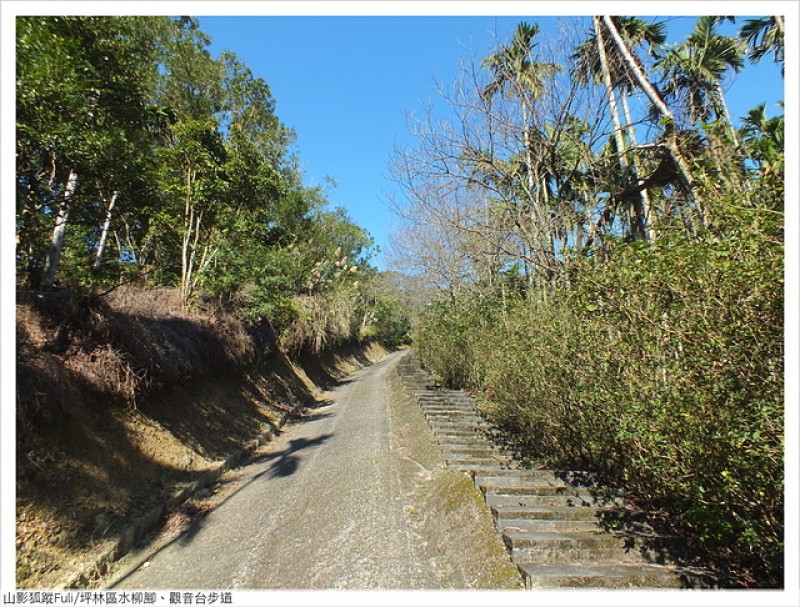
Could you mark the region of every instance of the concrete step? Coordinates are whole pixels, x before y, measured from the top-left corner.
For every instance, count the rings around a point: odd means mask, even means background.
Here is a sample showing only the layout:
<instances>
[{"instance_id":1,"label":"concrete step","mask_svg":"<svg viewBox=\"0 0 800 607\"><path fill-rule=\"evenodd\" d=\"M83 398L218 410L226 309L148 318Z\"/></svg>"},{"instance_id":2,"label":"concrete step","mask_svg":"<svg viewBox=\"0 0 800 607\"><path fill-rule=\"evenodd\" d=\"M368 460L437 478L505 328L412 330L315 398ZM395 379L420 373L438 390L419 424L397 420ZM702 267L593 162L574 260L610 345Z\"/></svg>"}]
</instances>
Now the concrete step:
<instances>
[{"instance_id":1,"label":"concrete step","mask_svg":"<svg viewBox=\"0 0 800 607\"><path fill-rule=\"evenodd\" d=\"M448 424L452 426L456 426L460 425L464 427L470 427L474 429L477 435L477 430L483 426L486 422L479 418L458 417L446 416L432 416L434 417L425 416L429 425L436 425L445 428Z\"/></svg>"},{"instance_id":2,"label":"concrete step","mask_svg":"<svg viewBox=\"0 0 800 607\"><path fill-rule=\"evenodd\" d=\"M450 433L444 431L437 434L437 439L441 440L450 441L454 443L460 444L480 446L487 446L496 449L501 449L480 434L474 431L469 430L459 431L450 432Z\"/></svg>"},{"instance_id":3,"label":"concrete step","mask_svg":"<svg viewBox=\"0 0 800 607\"><path fill-rule=\"evenodd\" d=\"M451 422L461 421L476 424L486 424L485 418L477 414L468 412L423 412L424 415L428 422L434 421Z\"/></svg>"},{"instance_id":4,"label":"concrete step","mask_svg":"<svg viewBox=\"0 0 800 607\"><path fill-rule=\"evenodd\" d=\"M452 469L470 475L476 470L483 469L500 469L506 465L502 463L491 464L487 463L481 464L468 463L448 462L447 466Z\"/></svg>"},{"instance_id":5,"label":"concrete step","mask_svg":"<svg viewBox=\"0 0 800 607\"><path fill-rule=\"evenodd\" d=\"M418 404L424 413L462 413L479 414L478 410L474 407L466 403L461 404L445 403L428 403L424 404Z\"/></svg>"},{"instance_id":6,"label":"concrete step","mask_svg":"<svg viewBox=\"0 0 800 607\"><path fill-rule=\"evenodd\" d=\"M512 460L506 463L502 463L487 465L462 467L452 466L451 467L458 469L472 476L476 474L497 474L502 473L505 471L514 471L517 465L516 461Z\"/></svg>"},{"instance_id":7,"label":"concrete step","mask_svg":"<svg viewBox=\"0 0 800 607\"><path fill-rule=\"evenodd\" d=\"M446 434L451 431L469 431L475 434L479 434L483 426L481 423L473 423L462 421L452 421L428 420L428 424L435 433L439 432L443 434Z\"/></svg>"},{"instance_id":8,"label":"concrete step","mask_svg":"<svg viewBox=\"0 0 800 607\"><path fill-rule=\"evenodd\" d=\"M429 402L453 402L471 403L476 402L463 392L452 392L438 388L432 388L426 386L414 391L414 396L419 400L423 400Z\"/></svg>"},{"instance_id":9,"label":"concrete step","mask_svg":"<svg viewBox=\"0 0 800 607\"><path fill-rule=\"evenodd\" d=\"M481 441L476 435L446 433L434 432L437 442L441 448L472 448L483 447L493 449L492 444Z\"/></svg>"},{"instance_id":10,"label":"concrete step","mask_svg":"<svg viewBox=\"0 0 800 607\"><path fill-rule=\"evenodd\" d=\"M503 453L501 450L475 436L464 435L458 436L450 436L438 435L437 439L441 448L444 449L460 450L467 449L486 449L496 453Z\"/></svg>"},{"instance_id":11,"label":"concrete step","mask_svg":"<svg viewBox=\"0 0 800 607\"><path fill-rule=\"evenodd\" d=\"M496 488L509 487L521 487L530 486L535 487L542 486L565 487L571 487L576 490L584 490L587 488L581 487L575 487L565 481L566 475L552 470L521 470L514 474L510 474L495 476L479 476L474 479L477 486L482 487L492 487Z\"/></svg>"},{"instance_id":12,"label":"concrete step","mask_svg":"<svg viewBox=\"0 0 800 607\"><path fill-rule=\"evenodd\" d=\"M453 413L455 412L423 412L428 421L462 421L472 423L479 423L485 420L481 416L475 413L463 412Z\"/></svg>"},{"instance_id":13,"label":"concrete step","mask_svg":"<svg viewBox=\"0 0 800 607\"><path fill-rule=\"evenodd\" d=\"M692 579L685 570L656 563L669 562L681 545L672 538L658 537L645 527L635 532L607 532L600 526L601 515L623 507L623 500L598 494L590 475L579 471L525 469L500 447L502 436L488 422L471 396L462 390L452 390L441 387L431 375L421 369L416 358L408 357L398 367L406 392L415 398L435 435L449 467L469 474L480 489L495 518L495 523L523 577L527 588L585 587L590 588L655 588L714 587L696 575Z\"/></svg>"},{"instance_id":14,"label":"concrete step","mask_svg":"<svg viewBox=\"0 0 800 607\"><path fill-rule=\"evenodd\" d=\"M521 467L513 471L505 471L496 475L486 474L476 475L475 479L477 483L483 479L492 478L508 477L513 476L522 478L539 479L554 479L562 480L561 472L550 470L552 469L539 469L523 468Z\"/></svg>"},{"instance_id":15,"label":"concrete step","mask_svg":"<svg viewBox=\"0 0 800 607\"><path fill-rule=\"evenodd\" d=\"M591 491L585 488L575 487L568 485L552 483L545 481L522 481L513 477L508 477L509 480L519 481L513 484L511 483L501 485L485 484L476 484L484 494L488 493L492 493L496 495L529 495L579 497L587 501L595 501Z\"/></svg>"},{"instance_id":16,"label":"concrete step","mask_svg":"<svg viewBox=\"0 0 800 607\"><path fill-rule=\"evenodd\" d=\"M452 456L456 457L462 455L496 457L503 457L503 455L499 452L487 445L454 445L446 443L440 443L440 446L446 457Z\"/></svg>"},{"instance_id":17,"label":"concrete step","mask_svg":"<svg viewBox=\"0 0 800 607\"><path fill-rule=\"evenodd\" d=\"M485 441L478 432L477 433L473 427L470 426L465 428L445 428L435 432L438 440L444 440L453 439L477 441Z\"/></svg>"},{"instance_id":18,"label":"concrete step","mask_svg":"<svg viewBox=\"0 0 800 607\"><path fill-rule=\"evenodd\" d=\"M448 464L462 462L473 464L502 464L507 460L500 456L488 452L483 453L455 453L450 456L445 458Z\"/></svg>"},{"instance_id":19,"label":"concrete step","mask_svg":"<svg viewBox=\"0 0 800 607\"><path fill-rule=\"evenodd\" d=\"M490 458L483 458L479 459L475 458L461 458L459 459L454 459L446 460L447 466L461 471L470 472L477 469L485 468L504 467L504 462Z\"/></svg>"},{"instance_id":20,"label":"concrete step","mask_svg":"<svg viewBox=\"0 0 800 607\"><path fill-rule=\"evenodd\" d=\"M585 519L532 519L528 518L518 519L505 519L497 518L495 522L495 527L499 533L512 530L533 533L546 532L569 533L596 532L602 530L597 520Z\"/></svg>"},{"instance_id":21,"label":"concrete step","mask_svg":"<svg viewBox=\"0 0 800 607\"><path fill-rule=\"evenodd\" d=\"M475 452L481 452L501 457L505 459L513 459L512 457L489 444L479 442L471 440L462 440L466 437L456 437L455 441L452 437L445 438L440 436L438 440L441 450L446 454L451 454Z\"/></svg>"},{"instance_id":22,"label":"concrete step","mask_svg":"<svg viewBox=\"0 0 800 607\"><path fill-rule=\"evenodd\" d=\"M486 419L474 409L456 409L450 408L446 409L440 408L422 408L422 412L426 417L437 416L463 416L476 417L482 419Z\"/></svg>"},{"instance_id":23,"label":"concrete step","mask_svg":"<svg viewBox=\"0 0 800 607\"><path fill-rule=\"evenodd\" d=\"M469 396L462 392L449 390L438 386L426 386L418 391L420 397L441 398L452 398L469 399Z\"/></svg>"},{"instance_id":24,"label":"concrete step","mask_svg":"<svg viewBox=\"0 0 800 607\"><path fill-rule=\"evenodd\" d=\"M490 505L495 518L505 520L558 520L589 521L597 523L599 514L609 509L601 509L577 507L546 507L511 505Z\"/></svg>"},{"instance_id":25,"label":"concrete step","mask_svg":"<svg viewBox=\"0 0 800 607\"><path fill-rule=\"evenodd\" d=\"M687 585L686 577L678 568L661 565L606 562L597 563L551 564L522 563L518 565L524 581L526 589L539 589L571 587L576 588L604 588L611 589L634 588L678 588L693 587Z\"/></svg>"},{"instance_id":26,"label":"concrete step","mask_svg":"<svg viewBox=\"0 0 800 607\"><path fill-rule=\"evenodd\" d=\"M529 532L510 529L502 533L503 538L510 550L513 562L545 563L562 562L578 562L608 560L639 563L662 563L672 561L678 542L676 538L615 533L601 531L568 533L550 532Z\"/></svg>"},{"instance_id":27,"label":"concrete step","mask_svg":"<svg viewBox=\"0 0 800 607\"><path fill-rule=\"evenodd\" d=\"M596 502L591 498L580 496L556 495L540 495L529 493L520 493L516 494L502 493L500 494L489 491L484 493L485 502L490 506L522 506L538 508L555 507L565 507L594 509L601 508L608 508L609 504L602 502Z\"/></svg>"},{"instance_id":28,"label":"concrete step","mask_svg":"<svg viewBox=\"0 0 800 607\"><path fill-rule=\"evenodd\" d=\"M626 541L611 534L599 531L571 533L518 531L511 529L503 532L502 536L511 553L512 561L540 564L608 560L637 563L647 560L643 552L636 547L627 545Z\"/></svg>"},{"instance_id":29,"label":"concrete step","mask_svg":"<svg viewBox=\"0 0 800 607\"><path fill-rule=\"evenodd\" d=\"M417 393L419 398L438 400L445 400L469 402L476 402L471 397L463 392L447 390L442 388L425 386L418 390Z\"/></svg>"}]
</instances>

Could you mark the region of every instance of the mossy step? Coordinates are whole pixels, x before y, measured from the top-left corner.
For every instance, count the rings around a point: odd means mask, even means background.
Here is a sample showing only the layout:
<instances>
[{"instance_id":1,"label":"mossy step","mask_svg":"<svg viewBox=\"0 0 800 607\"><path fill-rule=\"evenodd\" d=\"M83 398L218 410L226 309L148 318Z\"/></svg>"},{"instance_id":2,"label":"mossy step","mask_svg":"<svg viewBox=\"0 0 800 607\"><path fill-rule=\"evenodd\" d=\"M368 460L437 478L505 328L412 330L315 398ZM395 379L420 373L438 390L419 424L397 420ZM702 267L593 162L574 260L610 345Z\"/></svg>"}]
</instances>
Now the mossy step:
<instances>
[{"instance_id":1,"label":"mossy step","mask_svg":"<svg viewBox=\"0 0 800 607\"><path fill-rule=\"evenodd\" d=\"M652 535L637 535L605 532L601 531L568 533L548 532L528 532L510 529L503 532L502 536L511 553L513 562L529 562L534 563L614 560L624 562L662 563L672 560L679 542L674 538Z\"/></svg>"},{"instance_id":2,"label":"mossy step","mask_svg":"<svg viewBox=\"0 0 800 607\"><path fill-rule=\"evenodd\" d=\"M475 403L474 399L462 392L455 392L436 388L432 389L427 388L414 391L418 399L424 399L444 401L455 402L464 402Z\"/></svg>"},{"instance_id":3,"label":"mossy step","mask_svg":"<svg viewBox=\"0 0 800 607\"><path fill-rule=\"evenodd\" d=\"M615 499L593 493L590 489L568 485L549 484L545 481L540 482L532 481L514 486L478 485L479 489L486 495L488 494L514 496L559 496L580 499L593 505L597 504L616 503Z\"/></svg>"},{"instance_id":4,"label":"mossy step","mask_svg":"<svg viewBox=\"0 0 800 607\"><path fill-rule=\"evenodd\" d=\"M454 469L467 472L479 468L486 468L494 466L501 467L504 463L496 460L488 459L462 458L460 459L454 459L446 460L447 466Z\"/></svg>"},{"instance_id":5,"label":"mossy step","mask_svg":"<svg viewBox=\"0 0 800 607\"><path fill-rule=\"evenodd\" d=\"M578 498L586 501L590 503L597 501L603 502L602 499L596 500L590 491L584 488L578 488L567 485L563 485L547 484L543 482L541 484L525 483L527 484L516 486L496 486L478 485L479 489L485 494L490 493L497 495L506 495L510 496L523 495L548 496L557 496L571 498Z\"/></svg>"},{"instance_id":6,"label":"mossy step","mask_svg":"<svg viewBox=\"0 0 800 607\"><path fill-rule=\"evenodd\" d=\"M423 413L428 417L466 417L478 419L483 419L482 415L476 410L463 409L459 410L455 409L431 409L423 408Z\"/></svg>"},{"instance_id":7,"label":"mossy step","mask_svg":"<svg viewBox=\"0 0 800 607\"><path fill-rule=\"evenodd\" d=\"M532 519L528 518L516 519L510 519L496 518L495 527L499 533L512 530L521 531L532 533L545 532L570 533L595 532L602 530L597 520L587 519L561 519L557 518L547 519Z\"/></svg>"},{"instance_id":8,"label":"mossy step","mask_svg":"<svg viewBox=\"0 0 800 607\"><path fill-rule=\"evenodd\" d=\"M478 453L474 454L466 453L458 453L444 456L448 464L453 463L484 464L494 464L492 463L502 464L505 460L500 456L495 455L491 453Z\"/></svg>"},{"instance_id":9,"label":"mossy step","mask_svg":"<svg viewBox=\"0 0 800 607\"><path fill-rule=\"evenodd\" d=\"M448 467L468 475L473 473L477 470L493 468L498 469L510 464L505 464L501 462L478 464L467 463L447 462Z\"/></svg>"},{"instance_id":10,"label":"mossy step","mask_svg":"<svg viewBox=\"0 0 800 607\"><path fill-rule=\"evenodd\" d=\"M602 502L598 502L578 496L552 495L540 495L528 493L495 493L491 491L484 493L484 498L488 506L520 506L540 508L551 507L561 507L584 508L588 509L607 508L609 504Z\"/></svg>"},{"instance_id":11,"label":"mossy step","mask_svg":"<svg viewBox=\"0 0 800 607\"><path fill-rule=\"evenodd\" d=\"M476 425L486 422L481 417L477 416L460 414L456 415L450 414L443 415L439 414L435 415L430 415L426 414L426 418L429 423L433 422L436 423L460 423Z\"/></svg>"},{"instance_id":12,"label":"mossy step","mask_svg":"<svg viewBox=\"0 0 800 607\"><path fill-rule=\"evenodd\" d=\"M435 389L422 389L415 390L415 394L418 399L431 402L450 402L475 404L475 400L466 395L449 393Z\"/></svg>"},{"instance_id":13,"label":"mossy step","mask_svg":"<svg viewBox=\"0 0 800 607\"><path fill-rule=\"evenodd\" d=\"M482 438L481 435L477 433L473 427L471 426L463 429L454 428L450 429L446 429L436 432L437 439L447 440L451 438L476 440L481 442Z\"/></svg>"},{"instance_id":14,"label":"mossy step","mask_svg":"<svg viewBox=\"0 0 800 607\"><path fill-rule=\"evenodd\" d=\"M434 432L438 431L443 433L454 430L470 431L477 435L485 426L486 428L485 422L475 422L460 420L446 420L433 419L428 421L428 424Z\"/></svg>"},{"instance_id":15,"label":"mossy step","mask_svg":"<svg viewBox=\"0 0 800 607\"><path fill-rule=\"evenodd\" d=\"M488 444L473 440L465 440L467 437L459 437L455 439L452 437L437 437L439 445L442 451L450 454L457 453L474 453L481 452L502 457L506 459L514 459L506 453Z\"/></svg>"},{"instance_id":16,"label":"mossy step","mask_svg":"<svg viewBox=\"0 0 800 607\"><path fill-rule=\"evenodd\" d=\"M462 434L452 434L434 432L438 444L443 448L475 448L482 447L492 449L491 444L481 441L479 437L474 434L470 435L466 433Z\"/></svg>"},{"instance_id":17,"label":"mossy step","mask_svg":"<svg viewBox=\"0 0 800 607\"><path fill-rule=\"evenodd\" d=\"M635 588L680 588L695 587L688 576L675 567L652 564L610 563L543 564L527 563L517 564L523 577L526 589L569 588L603 588L612 589Z\"/></svg>"},{"instance_id":18,"label":"mossy step","mask_svg":"<svg viewBox=\"0 0 800 607\"><path fill-rule=\"evenodd\" d=\"M512 491L529 489L533 491L546 491L550 489L558 493L591 494L593 490L591 487L575 486L565 481L551 472L544 471L538 472L533 471L528 473L520 473L514 476L482 477L475 479L476 485L486 490L504 491L502 490Z\"/></svg>"},{"instance_id":19,"label":"mossy step","mask_svg":"<svg viewBox=\"0 0 800 607\"><path fill-rule=\"evenodd\" d=\"M486 419L474 412L469 412L465 411L461 412L445 411L422 411L428 421L467 421L473 423L486 423Z\"/></svg>"},{"instance_id":20,"label":"mossy step","mask_svg":"<svg viewBox=\"0 0 800 607\"><path fill-rule=\"evenodd\" d=\"M473 430L458 430L449 435L445 432L437 433L437 438L441 441L450 441L455 444L471 446L485 446L489 448L498 449L494 444L479 433L478 433Z\"/></svg>"},{"instance_id":21,"label":"mossy step","mask_svg":"<svg viewBox=\"0 0 800 607\"><path fill-rule=\"evenodd\" d=\"M467 401L460 401L449 399L436 400L428 398L417 398L418 402L423 409L433 409L442 408L460 410L469 409L467 410L477 411L478 409L475 403Z\"/></svg>"},{"instance_id":22,"label":"mossy step","mask_svg":"<svg viewBox=\"0 0 800 607\"><path fill-rule=\"evenodd\" d=\"M568 479L568 473L546 469L538 470L521 468L514 472L506 472L502 474L493 476L485 475L480 475L475 477L475 483L479 486L519 486L524 483L542 483L563 486L570 484L564 479Z\"/></svg>"},{"instance_id":23,"label":"mossy step","mask_svg":"<svg viewBox=\"0 0 800 607\"><path fill-rule=\"evenodd\" d=\"M498 474L506 471L513 472L518 464L513 460L505 462L498 462L490 465L474 466L463 470L473 477L477 474Z\"/></svg>"},{"instance_id":24,"label":"mossy step","mask_svg":"<svg viewBox=\"0 0 800 607\"><path fill-rule=\"evenodd\" d=\"M644 548L627 542L623 539L602 531L570 533L546 532L532 532L510 529L502 532L503 539L510 550L512 559L515 563L520 562L534 563L577 562L611 560L626 562L643 562L656 559L648 559Z\"/></svg>"},{"instance_id":25,"label":"mossy step","mask_svg":"<svg viewBox=\"0 0 800 607\"><path fill-rule=\"evenodd\" d=\"M529 506L513 505L490 505L491 510L497 519L510 520L522 520L526 519L541 520L580 520L598 522L598 514L611 510L600 508L563 507Z\"/></svg>"},{"instance_id":26,"label":"mossy step","mask_svg":"<svg viewBox=\"0 0 800 607\"><path fill-rule=\"evenodd\" d=\"M479 417L470 417L470 418L446 416L435 416L429 417L425 416L429 424L435 424L444 426L448 425L455 426L468 426L475 429L480 428L482 432L490 427L484 419Z\"/></svg>"},{"instance_id":27,"label":"mossy step","mask_svg":"<svg viewBox=\"0 0 800 607\"><path fill-rule=\"evenodd\" d=\"M461 405L455 404L420 404L422 410L427 413L462 413L467 412L469 413L480 414L476 407L466 404Z\"/></svg>"},{"instance_id":28,"label":"mossy step","mask_svg":"<svg viewBox=\"0 0 800 607\"><path fill-rule=\"evenodd\" d=\"M499 461L504 461L509 459L508 457L488 447L468 448L458 447L454 448L442 446L442 452L447 459L456 459L468 457L475 458L491 458L496 459Z\"/></svg>"}]
</instances>

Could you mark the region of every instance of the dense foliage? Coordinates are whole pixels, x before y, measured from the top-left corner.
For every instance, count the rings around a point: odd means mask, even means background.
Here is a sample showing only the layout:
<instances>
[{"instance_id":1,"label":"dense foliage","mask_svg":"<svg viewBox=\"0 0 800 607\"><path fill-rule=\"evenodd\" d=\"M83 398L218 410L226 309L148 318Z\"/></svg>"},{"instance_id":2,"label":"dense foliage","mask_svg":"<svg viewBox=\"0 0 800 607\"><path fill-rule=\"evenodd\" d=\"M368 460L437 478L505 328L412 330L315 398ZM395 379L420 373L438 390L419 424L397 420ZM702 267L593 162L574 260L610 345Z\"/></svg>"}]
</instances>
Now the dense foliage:
<instances>
[{"instance_id":1,"label":"dense foliage","mask_svg":"<svg viewBox=\"0 0 800 607\"><path fill-rule=\"evenodd\" d=\"M408 207L419 212L430 225L409 223L408 231L448 233L451 255L426 266L423 251L401 247L400 261L417 263L443 296L418 315L414 341L425 364L451 385L471 388L482 396L489 411L532 462L588 468L646 509L666 513L673 527L684 530L707 563L717 562L734 583L766 587L782 585L784 465L783 298L783 116L768 118L763 105L752 110L737 129L728 116L720 83L726 71L743 69L747 42L718 34L719 19L702 17L686 42L664 48L663 28L634 18L595 18L589 36L543 56L537 51L536 28L522 24L512 40L470 75L474 92L462 88L452 99L456 125L429 120L416 148L399 156L399 179L408 192ZM743 32L772 27L771 41L783 43L779 17L747 22ZM638 95L647 98L655 113L636 117L627 106ZM511 94L497 97L499 59L507 58L501 84L512 83ZM755 60L767 52L751 46L749 53ZM634 51L646 44L649 56ZM549 63L560 56L560 70Z\"/></svg>"},{"instance_id":2,"label":"dense foliage","mask_svg":"<svg viewBox=\"0 0 800 607\"><path fill-rule=\"evenodd\" d=\"M319 349L336 343L369 337L402 342L407 321L403 310L387 301L383 277L369 264L374 248L371 237L340 209L329 209L323 187L304 187L291 147L294 134L279 121L269 87L230 51L213 58L208 50L209 40L194 19L157 17L20 17L17 23L17 270L19 286L103 291L123 283L178 288L184 307L190 308L202 297L215 299L253 320L267 320L275 326L286 349Z\"/></svg>"}]
</instances>

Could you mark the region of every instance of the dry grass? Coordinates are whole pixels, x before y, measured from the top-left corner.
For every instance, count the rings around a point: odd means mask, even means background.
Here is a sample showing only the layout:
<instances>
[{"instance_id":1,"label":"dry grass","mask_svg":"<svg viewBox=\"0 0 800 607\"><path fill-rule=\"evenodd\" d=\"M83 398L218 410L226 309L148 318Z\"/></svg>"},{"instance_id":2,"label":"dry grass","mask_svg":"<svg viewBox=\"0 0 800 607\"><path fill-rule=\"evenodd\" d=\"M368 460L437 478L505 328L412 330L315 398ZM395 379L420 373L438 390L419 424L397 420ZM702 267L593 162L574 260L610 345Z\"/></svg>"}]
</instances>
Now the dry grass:
<instances>
[{"instance_id":1,"label":"dry grass","mask_svg":"<svg viewBox=\"0 0 800 607\"><path fill-rule=\"evenodd\" d=\"M20 292L17 307L17 522L17 584L22 587L52 587L121 535L130 523L173 492L241 449L242 444L276 425L320 394L317 370L333 380L383 354L376 348L364 357L357 350L308 365L308 372L276 351L273 335L267 326L245 326L227 311L208 307L189 314L180 313L171 295L162 289L151 291L122 291L107 301L90 301L59 292L47 295Z\"/></svg>"}]
</instances>

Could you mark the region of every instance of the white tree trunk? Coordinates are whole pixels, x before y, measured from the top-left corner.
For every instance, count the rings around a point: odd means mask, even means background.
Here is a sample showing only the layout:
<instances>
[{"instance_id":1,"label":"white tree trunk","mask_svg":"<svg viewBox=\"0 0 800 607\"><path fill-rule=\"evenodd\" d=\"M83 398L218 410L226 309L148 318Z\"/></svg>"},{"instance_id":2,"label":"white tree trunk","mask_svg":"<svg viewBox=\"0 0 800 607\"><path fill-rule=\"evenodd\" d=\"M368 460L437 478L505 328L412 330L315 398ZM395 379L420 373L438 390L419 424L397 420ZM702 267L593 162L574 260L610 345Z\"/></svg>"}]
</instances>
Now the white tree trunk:
<instances>
[{"instance_id":1,"label":"white tree trunk","mask_svg":"<svg viewBox=\"0 0 800 607\"><path fill-rule=\"evenodd\" d=\"M722 116L729 128L729 132L733 143L737 150L740 148L740 144L733 121L728 109L727 103L725 99L724 92L720 83L717 83L716 87L717 89L717 94Z\"/></svg>"},{"instance_id":2,"label":"white tree trunk","mask_svg":"<svg viewBox=\"0 0 800 607\"><path fill-rule=\"evenodd\" d=\"M774 16L774 17L775 24L782 37L783 36L785 35L785 26L784 17L782 16Z\"/></svg>"},{"instance_id":3,"label":"white tree trunk","mask_svg":"<svg viewBox=\"0 0 800 607\"><path fill-rule=\"evenodd\" d=\"M110 199L106 216L102 229L100 238L97 249L95 261L93 266L95 270L99 269L106 242L108 237L113 211L118 195L118 191L114 190Z\"/></svg>"},{"instance_id":4,"label":"white tree trunk","mask_svg":"<svg viewBox=\"0 0 800 607\"><path fill-rule=\"evenodd\" d=\"M625 158L626 147L623 135L622 126L619 117L619 113L616 96L614 89L613 82L600 20L598 16L592 16L598 52L604 84L607 93L613 129L613 134L617 149L618 164L624 180L626 179L628 167L626 156ZM640 230L637 224L634 235ZM624 183L623 187L628 184Z\"/></svg>"},{"instance_id":5,"label":"white tree trunk","mask_svg":"<svg viewBox=\"0 0 800 607\"><path fill-rule=\"evenodd\" d=\"M75 192L77 184L77 174L71 168L66 185L62 202L57 213L55 224L46 260L43 278L40 285L41 289L47 289L53 286L55 280L55 276L64 242L70 207L70 202Z\"/></svg>"},{"instance_id":6,"label":"white tree trunk","mask_svg":"<svg viewBox=\"0 0 800 607\"><path fill-rule=\"evenodd\" d=\"M639 194L640 195L645 233L648 241L653 242L657 239L653 228L654 218L651 212L651 207L649 195L647 189L643 189ZM630 108L627 100L627 96L624 92L621 96L624 113L630 145L635 151L638 145L635 132L635 127L633 123ZM634 175L638 183L641 178L641 169L637 153L634 151L632 157L632 164Z\"/></svg>"},{"instance_id":7,"label":"white tree trunk","mask_svg":"<svg viewBox=\"0 0 800 607\"><path fill-rule=\"evenodd\" d=\"M697 205L703 227L708 227L709 221L702 197L695 182L690 168L677 143L674 116L634 58L618 31L610 16L604 16L603 20L622 57L639 86L662 116L667 119L668 123L665 127L666 144L682 178L692 197Z\"/></svg>"}]
</instances>

